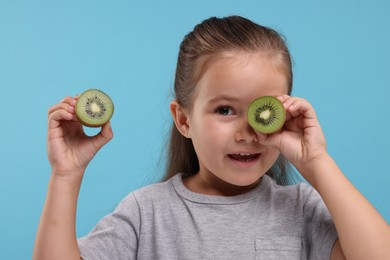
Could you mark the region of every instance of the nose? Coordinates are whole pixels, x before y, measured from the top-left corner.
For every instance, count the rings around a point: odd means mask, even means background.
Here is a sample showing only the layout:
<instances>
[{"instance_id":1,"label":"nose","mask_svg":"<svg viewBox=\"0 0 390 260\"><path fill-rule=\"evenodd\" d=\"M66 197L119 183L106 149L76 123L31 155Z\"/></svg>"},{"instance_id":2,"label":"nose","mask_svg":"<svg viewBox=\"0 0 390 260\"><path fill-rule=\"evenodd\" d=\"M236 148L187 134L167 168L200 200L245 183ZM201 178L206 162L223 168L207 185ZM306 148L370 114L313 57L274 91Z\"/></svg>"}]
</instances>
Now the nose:
<instances>
[{"instance_id":1,"label":"nose","mask_svg":"<svg viewBox=\"0 0 390 260\"><path fill-rule=\"evenodd\" d=\"M248 123L246 119L241 122L240 122L237 128L235 135L235 141L239 142L250 143L254 142L258 142L259 138L258 134L254 131L254 130Z\"/></svg>"}]
</instances>

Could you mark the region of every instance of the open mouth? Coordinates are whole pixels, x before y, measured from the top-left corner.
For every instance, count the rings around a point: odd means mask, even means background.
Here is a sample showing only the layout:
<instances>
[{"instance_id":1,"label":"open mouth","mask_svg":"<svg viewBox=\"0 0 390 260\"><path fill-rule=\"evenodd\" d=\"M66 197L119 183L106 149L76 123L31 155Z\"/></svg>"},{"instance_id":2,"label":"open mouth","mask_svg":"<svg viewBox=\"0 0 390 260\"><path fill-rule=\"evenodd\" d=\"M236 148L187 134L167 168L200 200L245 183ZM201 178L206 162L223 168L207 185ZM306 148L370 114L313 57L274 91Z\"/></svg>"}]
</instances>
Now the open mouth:
<instances>
[{"instance_id":1,"label":"open mouth","mask_svg":"<svg viewBox=\"0 0 390 260\"><path fill-rule=\"evenodd\" d=\"M229 154L228 156L230 159L242 162L251 162L256 160L260 157L260 153L238 153L236 154Z\"/></svg>"}]
</instances>

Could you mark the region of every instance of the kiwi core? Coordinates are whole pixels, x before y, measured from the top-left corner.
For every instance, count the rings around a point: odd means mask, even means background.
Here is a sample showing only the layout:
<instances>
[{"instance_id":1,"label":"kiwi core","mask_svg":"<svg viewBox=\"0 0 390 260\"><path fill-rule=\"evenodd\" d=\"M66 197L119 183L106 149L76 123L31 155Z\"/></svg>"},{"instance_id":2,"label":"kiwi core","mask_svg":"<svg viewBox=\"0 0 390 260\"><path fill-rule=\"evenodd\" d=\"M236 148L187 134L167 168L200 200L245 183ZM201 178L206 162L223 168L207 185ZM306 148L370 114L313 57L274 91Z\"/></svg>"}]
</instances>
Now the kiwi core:
<instances>
[{"instance_id":1,"label":"kiwi core","mask_svg":"<svg viewBox=\"0 0 390 260\"><path fill-rule=\"evenodd\" d=\"M271 116L272 112L271 114L271 111L267 110L263 111L262 111L259 116L261 119L268 120Z\"/></svg>"},{"instance_id":2,"label":"kiwi core","mask_svg":"<svg viewBox=\"0 0 390 260\"><path fill-rule=\"evenodd\" d=\"M93 103L91 106L91 111L94 113L100 113L101 111L100 105L99 107L96 103Z\"/></svg>"}]
</instances>

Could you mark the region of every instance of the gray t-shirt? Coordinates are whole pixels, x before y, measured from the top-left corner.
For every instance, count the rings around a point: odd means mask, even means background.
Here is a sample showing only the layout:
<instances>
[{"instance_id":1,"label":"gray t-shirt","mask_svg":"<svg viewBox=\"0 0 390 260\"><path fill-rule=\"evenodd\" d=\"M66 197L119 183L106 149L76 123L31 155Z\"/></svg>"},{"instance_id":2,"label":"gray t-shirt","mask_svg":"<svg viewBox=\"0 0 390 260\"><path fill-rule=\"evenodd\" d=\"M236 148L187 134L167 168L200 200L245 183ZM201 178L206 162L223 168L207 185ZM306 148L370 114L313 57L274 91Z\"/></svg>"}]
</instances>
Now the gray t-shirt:
<instances>
[{"instance_id":1,"label":"gray t-shirt","mask_svg":"<svg viewBox=\"0 0 390 260\"><path fill-rule=\"evenodd\" d=\"M88 235L78 240L81 255L85 260L156 259L198 259L275 259L279 260L288 259L330 259L330 253L337 236L331 217L319 194L311 187L304 183L288 186L277 185L270 177L264 176L256 188L245 194L230 197L205 195L192 192L185 187L180 173L166 182L149 185L131 193L121 201L113 213L103 218Z\"/></svg>"}]
</instances>

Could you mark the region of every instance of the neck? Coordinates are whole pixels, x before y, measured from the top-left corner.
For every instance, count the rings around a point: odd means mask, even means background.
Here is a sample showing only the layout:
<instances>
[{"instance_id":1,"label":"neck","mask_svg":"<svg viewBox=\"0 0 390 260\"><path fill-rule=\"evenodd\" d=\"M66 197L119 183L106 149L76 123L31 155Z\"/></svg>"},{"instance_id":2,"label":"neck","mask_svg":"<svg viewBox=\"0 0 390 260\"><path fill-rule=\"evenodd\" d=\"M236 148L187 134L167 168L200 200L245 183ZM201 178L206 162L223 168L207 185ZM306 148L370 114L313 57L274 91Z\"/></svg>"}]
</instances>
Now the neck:
<instances>
[{"instance_id":1,"label":"neck","mask_svg":"<svg viewBox=\"0 0 390 260\"><path fill-rule=\"evenodd\" d=\"M246 186L239 186L228 183L224 181L212 174L208 174L207 176L203 176L202 174L198 173L194 175L189 177L188 177L183 180L184 185L191 191L196 193L208 195L221 196L235 196L243 194L248 192L252 190L260 183L261 179L250 185Z\"/></svg>"}]
</instances>

